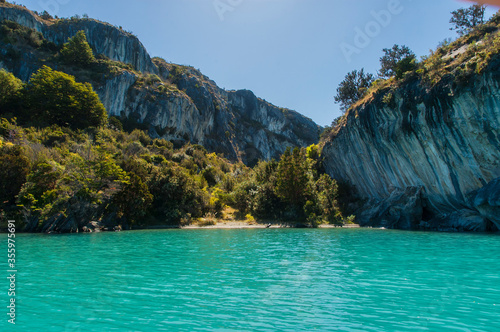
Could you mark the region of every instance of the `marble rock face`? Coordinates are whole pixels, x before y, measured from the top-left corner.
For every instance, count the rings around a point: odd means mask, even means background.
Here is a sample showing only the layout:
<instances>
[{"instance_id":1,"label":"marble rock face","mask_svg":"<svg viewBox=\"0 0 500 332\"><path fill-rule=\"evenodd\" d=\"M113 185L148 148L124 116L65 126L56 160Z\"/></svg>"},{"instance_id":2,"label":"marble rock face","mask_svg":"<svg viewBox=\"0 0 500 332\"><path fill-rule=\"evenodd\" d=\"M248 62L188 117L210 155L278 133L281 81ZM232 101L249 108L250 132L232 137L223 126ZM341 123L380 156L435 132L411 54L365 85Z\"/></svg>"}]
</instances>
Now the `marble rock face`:
<instances>
[{"instance_id":1,"label":"marble rock face","mask_svg":"<svg viewBox=\"0 0 500 332\"><path fill-rule=\"evenodd\" d=\"M468 214L475 224L481 224L477 215L498 226L498 181L488 184L500 176L500 73L494 65L488 72L475 77L464 85L457 86L453 81L443 82L431 89L426 89L417 81L407 84L394 92L392 103L384 103L379 96L349 113L345 124L331 140L327 142L323 151L326 169L331 176L351 183L362 197L378 203L391 200L394 195L414 186L423 188L422 196L423 208L406 209L407 213L414 215L410 219L420 219L425 222L435 219L443 222L435 228L460 228ZM485 187L471 203L469 197L471 193ZM483 230L486 225L470 226L464 228ZM476 211L470 214L457 212L464 209ZM407 205L396 204L394 208L403 208ZM407 224L396 224L396 228L402 227ZM372 204L371 209L378 207Z\"/></svg>"}]
</instances>

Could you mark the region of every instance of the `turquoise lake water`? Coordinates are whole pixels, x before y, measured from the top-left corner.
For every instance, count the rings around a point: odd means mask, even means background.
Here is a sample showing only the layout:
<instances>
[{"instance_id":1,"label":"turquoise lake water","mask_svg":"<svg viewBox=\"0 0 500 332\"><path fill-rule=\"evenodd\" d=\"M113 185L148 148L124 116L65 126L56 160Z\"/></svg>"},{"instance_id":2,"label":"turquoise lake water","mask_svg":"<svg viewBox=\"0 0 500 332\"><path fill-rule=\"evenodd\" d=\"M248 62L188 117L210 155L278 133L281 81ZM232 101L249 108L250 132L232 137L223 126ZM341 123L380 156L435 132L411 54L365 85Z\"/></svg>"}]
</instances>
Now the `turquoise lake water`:
<instances>
[{"instance_id":1,"label":"turquoise lake water","mask_svg":"<svg viewBox=\"0 0 500 332\"><path fill-rule=\"evenodd\" d=\"M17 234L16 327L7 323L8 280L2 277L0 297L2 310L0 331L335 331L500 331L500 236L492 234L458 234L410 232L368 229L235 229L231 230L171 230L69 235ZM5 251L0 266L7 277L6 234L0 234L0 248Z\"/></svg>"}]
</instances>

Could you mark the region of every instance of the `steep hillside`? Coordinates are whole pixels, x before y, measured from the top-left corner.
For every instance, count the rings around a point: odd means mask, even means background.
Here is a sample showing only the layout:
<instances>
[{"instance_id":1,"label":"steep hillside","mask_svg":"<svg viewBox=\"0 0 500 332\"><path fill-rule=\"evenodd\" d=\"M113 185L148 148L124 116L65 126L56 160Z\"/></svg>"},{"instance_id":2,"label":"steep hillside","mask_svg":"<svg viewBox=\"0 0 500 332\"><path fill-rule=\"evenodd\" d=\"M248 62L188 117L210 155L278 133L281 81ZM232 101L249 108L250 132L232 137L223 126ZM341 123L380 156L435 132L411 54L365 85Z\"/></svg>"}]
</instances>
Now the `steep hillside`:
<instances>
[{"instance_id":1,"label":"steep hillside","mask_svg":"<svg viewBox=\"0 0 500 332\"><path fill-rule=\"evenodd\" d=\"M41 32L46 39L58 45L63 44L70 37L74 36L78 31L83 30L87 36L90 44L96 53L104 55L110 59L132 65L138 72L144 72L157 73L158 70L152 62L150 57L143 45L136 36L112 25L92 19L43 19L29 10L23 7L7 3L0 3L0 21L7 20L13 21L36 31Z\"/></svg>"},{"instance_id":2,"label":"steep hillside","mask_svg":"<svg viewBox=\"0 0 500 332\"><path fill-rule=\"evenodd\" d=\"M180 144L188 141L202 145L211 151L223 153L226 157L253 165L260 159L278 158L289 147L297 146L302 147L317 143L320 128L311 120L293 111L277 107L257 97L250 91L225 91L192 67L176 65L159 58L152 59L137 38L117 27L91 19L43 19L25 8L2 2L0 6L0 20L8 27L1 30L0 65L26 81L43 63L71 74L81 81L90 81L98 93L109 114L149 127L150 136L164 138ZM65 65L58 60L58 52L63 43L80 31L84 31L99 63L91 68L81 68ZM24 28L33 29L20 33L21 29L7 22L16 22Z\"/></svg>"},{"instance_id":3,"label":"steep hillside","mask_svg":"<svg viewBox=\"0 0 500 332\"><path fill-rule=\"evenodd\" d=\"M329 175L352 183L366 203L358 219L362 224L407 229L427 229L490 230L500 228L500 208L498 178L500 174L500 38L498 26L499 18L495 17L492 21L453 43L440 48L421 64L418 70L409 73L400 81L377 82L365 98L352 108L334 131L324 147L325 165Z\"/></svg>"}]
</instances>

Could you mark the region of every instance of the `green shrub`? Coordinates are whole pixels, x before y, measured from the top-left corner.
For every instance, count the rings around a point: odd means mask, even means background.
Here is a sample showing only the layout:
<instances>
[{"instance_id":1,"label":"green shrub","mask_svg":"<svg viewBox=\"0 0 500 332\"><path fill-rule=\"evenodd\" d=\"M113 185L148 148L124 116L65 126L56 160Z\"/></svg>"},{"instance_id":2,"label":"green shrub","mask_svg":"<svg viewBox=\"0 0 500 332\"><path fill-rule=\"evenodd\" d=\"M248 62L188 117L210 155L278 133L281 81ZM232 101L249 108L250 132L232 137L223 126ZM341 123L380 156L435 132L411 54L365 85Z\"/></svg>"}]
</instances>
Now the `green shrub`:
<instances>
[{"instance_id":1,"label":"green shrub","mask_svg":"<svg viewBox=\"0 0 500 332\"><path fill-rule=\"evenodd\" d=\"M204 191L195 178L191 176L181 169L176 167L162 167L156 170L148 184L150 192L153 196L152 208L152 212L156 219L163 223L178 224L182 218L189 214L193 218L198 218L203 216L209 209L210 197L208 192Z\"/></svg>"},{"instance_id":2,"label":"green shrub","mask_svg":"<svg viewBox=\"0 0 500 332\"><path fill-rule=\"evenodd\" d=\"M69 135L65 133L57 127L53 127L52 130L42 137L42 143L46 146L51 147L58 146L69 141Z\"/></svg>"},{"instance_id":3,"label":"green shrub","mask_svg":"<svg viewBox=\"0 0 500 332\"><path fill-rule=\"evenodd\" d=\"M401 79L405 73L410 72L411 72L417 69L417 63L416 59L414 55L406 57L397 63L395 69L395 73L396 79Z\"/></svg>"},{"instance_id":4,"label":"green shrub","mask_svg":"<svg viewBox=\"0 0 500 332\"><path fill-rule=\"evenodd\" d=\"M123 131L123 127L122 123L119 118L115 116L110 116L108 120L108 124L109 128L115 129L115 130L119 131Z\"/></svg>"},{"instance_id":5,"label":"green shrub","mask_svg":"<svg viewBox=\"0 0 500 332\"><path fill-rule=\"evenodd\" d=\"M130 136L130 140L135 141L139 141L142 145L142 146L146 147L151 144L152 140L152 138L144 131L139 129L135 129L131 132Z\"/></svg>"},{"instance_id":6,"label":"green shrub","mask_svg":"<svg viewBox=\"0 0 500 332\"><path fill-rule=\"evenodd\" d=\"M71 64L83 66L88 66L96 61L92 50L89 44L88 44L86 36L83 30L81 30L73 37L68 39L68 42L64 44L61 50L61 56L64 62Z\"/></svg>"},{"instance_id":7,"label":"green shrub","mask_svg":"<svg viewBox=\"0 0 500 332\"><path fill-rule=\"evenodd\" d=\"M21 92L23 87L22 81L17 78L12 74L8 72L3 69L0 69L0 112L5 111L11 110L14 104L18 102L21 96Z\"/></svg>"},{"instance_id":8,"label":"green shrub","mask_svg":"<svg viewBox=\"0 0 500 332\"><path fill-rule=\"evenodd\" d=\"M246 214L245 217L246 220L250 222L256 221L255 220L255 218L250 214Z\"/></svg>"},{"instance_id":9,"label":"green shrub","mask_svg":"<svg viewBox=\"0 0 500 332\"><path fill-rule=\"evenodd\" d=\"M63 169L60 165L52 161L42 161L35 165L29 175L28 175L26 184L19 195L18 202L26 207L35 210L39 210L54 202L53 196L56 192L55 190L58 182L61 178L63 174Z\"/></svg>"},{"instance_id":10,"label":"green shrub","mask_svg":"<svg viewBox=\"0 0 500 332\"><path fill-rule=\"evenodd\" d=\"M19 23L7 20L6 20L1 23L0 28L0 35L5 43L11 44L28 45L34 48L38 48L44 44L44 38L42 34L34 30L21 25Z\"/></svg>"},{"instance_id":11,"label":"green shrub","mask_svg":"<svg viewBox=\"0 0 500 332\"><path fill-rule=\"evenodd\" d=\"M107 120L107 114L105 109L98 96L89 83L77 83L74 77L61 72L55 71L46 66L44 66L33 74L25 89L25 94L29 110L33 120L38 121L47 125L56 124L63 126L68 126L75 129L79 128L96 127L104 125Z\"/></svg>"}]
</instances>

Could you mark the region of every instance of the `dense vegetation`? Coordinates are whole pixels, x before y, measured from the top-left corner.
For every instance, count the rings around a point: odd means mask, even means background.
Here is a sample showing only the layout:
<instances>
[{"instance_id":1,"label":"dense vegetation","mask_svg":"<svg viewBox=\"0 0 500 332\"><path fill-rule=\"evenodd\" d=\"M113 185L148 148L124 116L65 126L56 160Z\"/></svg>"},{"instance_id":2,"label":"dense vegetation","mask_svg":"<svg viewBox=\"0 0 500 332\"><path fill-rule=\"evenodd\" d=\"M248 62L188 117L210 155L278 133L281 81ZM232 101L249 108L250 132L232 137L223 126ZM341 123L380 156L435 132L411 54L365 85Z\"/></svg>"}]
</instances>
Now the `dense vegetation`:
<instances>
[{"instance_id":1,"label":"dense vegetation","mask_svg":"<svg viewBox=\"0 0 500 332\"><path fill-rule=\"evenodd\" d=\"M195 222L206 223L219 218L234 218L266 221L270 220L315 225L321 222L340 223L353 220L342 213L339 193L344 189L322 171L320 151L317 145L305 149L288 149L279 161L261 161L252 170L241 163L233 163L197 145L188 144L176 149L170 141L150 138L140 125L128 119L108 118L104 108L90 83L80 81L85 78L99 85L99 76L122 70L126 65L94 56L82 31L62 46L49 45L41 35L12 22L2 22L4 48L17 51L27 46L45 57L42 65L26 84L8 72L0 69L0 131L1 221L11 218L24 222L27 231L80 231L91 221L98 221L109 228L120 225L126 228L159 225L182 225ZM155 83L160 79L155 75L141 75L138 82L152 89L163 89L165 93L183 93L179 89ZM171 65L157 58L156 62L168 67L173 86L184 67ZM67 73L52 69L51 63ZM79 82L68 72L78 74Z\"/></svg>"},{"instance_id":2,"label":"dense vegetation","mask_svg":"<svg viewBox=\"0 0 500 332\"><path fill-rule=\"evenodd\" d=\"M229 161L197 145L188 143L183 146L161 139L152 139L147 133L148 127L131 118L109 117L93 88L127 70L138 77L136 86L151 91L151 96L179 94L185 95L183 84L190 74L201 76L194 68L171 64L159 58L153 59L167 80L161 79L156 75L137 72L130 66L93 53L82 30L61 46L48 42L42 34L11 21L2 21L0 25L0 60L11 69L27 55L38 60L28 72L34 72L26 83L4 70L0 71L0 220L15 219L23 223L27 231L80 231L91 221L98 221L109 228L120 225L126 228L197 223L206 224L218 219L242 219L266 222L271 220L294 224L341 223L354 220L343 212L347 204L339 198L342 192L348 193L347 186L338 184L323 172L319 146L314 145L306 149L288 149L280 160L261 161L253 168ZM214 83L203 77L202 84L213 89ZM46 19L57 25L58 20L45 15Z\"/></svg>"},{"instance_id":3,"label":"dense vegetation","mask_svg":"<svg viewBox=\"0 0 500 332\"><path fill-rule=\"evenodd\" d=\"M24 221L29 231L46 230L53 225L68 219L80 229L91 220L101 221L108 227L117 226L178 225L199 221L202 217L223 218L229 212L240 218L266 220L271 219L289 222L316 223L324 221L336 223L345 221L338 202L339 189L337 183L321 171L321 159L316 145L306 149L288 150L279 161L262 161L253 170L240 163L233 164L200 146L189 144L175 151L171 142L159 139L152 139L143 131L124 132L111 125L76 129L55 124L42 128L17 126L14 119L1 118L0 156L2 219L13 218Z\"/></svg>"}]
</instances>

